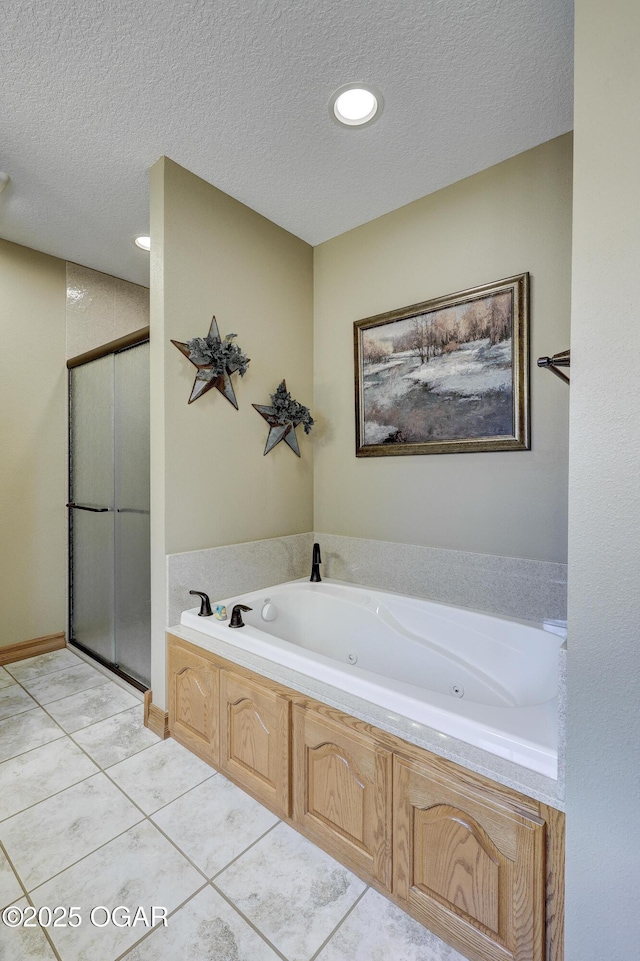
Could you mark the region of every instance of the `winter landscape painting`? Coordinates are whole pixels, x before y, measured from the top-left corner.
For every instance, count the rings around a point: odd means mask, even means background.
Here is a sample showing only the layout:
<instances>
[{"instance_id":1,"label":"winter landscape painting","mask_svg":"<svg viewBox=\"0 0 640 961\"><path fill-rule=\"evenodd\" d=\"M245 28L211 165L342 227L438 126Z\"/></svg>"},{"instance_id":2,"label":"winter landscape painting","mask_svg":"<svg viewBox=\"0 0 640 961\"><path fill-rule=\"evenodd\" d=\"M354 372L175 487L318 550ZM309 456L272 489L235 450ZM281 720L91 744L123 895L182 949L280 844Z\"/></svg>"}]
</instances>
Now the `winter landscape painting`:
<instances>
[{"instance_id":1,"label":"winter landscape painting","mask_svg":"<svg viewBox=\"0 0 640 961\"><path fill-rule=\"evenodd\" d=\"M527 345L528 323L528 274L521 275L356 322L354 326L356 379L356 455L363 456L528 449Z\"/></svg>"}]
</instances>

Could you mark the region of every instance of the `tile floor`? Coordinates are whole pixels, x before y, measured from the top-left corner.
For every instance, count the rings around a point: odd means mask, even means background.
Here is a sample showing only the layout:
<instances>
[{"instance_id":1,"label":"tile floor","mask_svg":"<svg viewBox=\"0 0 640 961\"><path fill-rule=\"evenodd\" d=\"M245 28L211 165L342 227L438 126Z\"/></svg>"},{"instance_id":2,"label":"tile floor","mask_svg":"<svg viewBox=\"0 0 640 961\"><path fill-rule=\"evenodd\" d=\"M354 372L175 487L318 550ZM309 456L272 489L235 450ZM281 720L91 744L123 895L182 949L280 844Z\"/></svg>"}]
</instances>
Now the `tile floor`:
<instances>
[{"instance_id":1,"label":"tile floor","mask_svg":"<svg viewBox=\"0 0 640 961\"><path fill-rule=\"evenodd\" d=\"M461 956L211 768L172 740L161 741L143 727L141 702L70 651L63 650L0 667L0 961L206 961L465 961ZM76 907L82 920L78 927L10 927L1 920L2 910L12 904L19 908ZM99 910L90 924L91 909L123 905L134 915L137 906L166 908L168 924L147 928L141 920L133 926L105 922L105 910Z\"/></svg>"}]
</instances>

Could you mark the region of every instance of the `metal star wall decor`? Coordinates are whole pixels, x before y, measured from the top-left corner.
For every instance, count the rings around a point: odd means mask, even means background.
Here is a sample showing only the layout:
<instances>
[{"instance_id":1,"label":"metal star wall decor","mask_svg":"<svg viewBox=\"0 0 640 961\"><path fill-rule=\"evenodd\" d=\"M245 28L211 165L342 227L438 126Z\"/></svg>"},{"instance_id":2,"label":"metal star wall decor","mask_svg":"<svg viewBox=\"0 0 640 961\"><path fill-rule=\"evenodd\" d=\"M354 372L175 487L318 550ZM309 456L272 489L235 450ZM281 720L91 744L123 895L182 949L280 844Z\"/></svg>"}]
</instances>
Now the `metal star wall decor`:
<instances>
[{"instance_id":1,"label":"metal star wall decor","mask_svg":"<svg viewBox=\"0 0 640 961\"><path fill-rule=\"evenodd\" d=\"M228 334L223 340L220 336L216 319L214 315L206 338L195 338L187 342L171 341L190 362L198 369L188 403L190 404L202 396L212 388L216 388L238 410L238 406L230 375L237 371L243 376L250 361L233 341L235 334Z\"/></svg>"},{"instance_id":2,"label":"metal star wall decor","mask_svg":"<svg viewBox=\"0 0 640 961\"><path fill-rule=\"evenodd\" d=\"M254 404L252 405L267 422L270 427L264 451L264 455L268 454L282 440L300 457L300 452L295 431L296 427L303 423L305 434L310 432L314 421L308 408L292 399L290 394L286 389L286 383L284 379L271 397L272 406Z\"/></svg>"}]
</instances>

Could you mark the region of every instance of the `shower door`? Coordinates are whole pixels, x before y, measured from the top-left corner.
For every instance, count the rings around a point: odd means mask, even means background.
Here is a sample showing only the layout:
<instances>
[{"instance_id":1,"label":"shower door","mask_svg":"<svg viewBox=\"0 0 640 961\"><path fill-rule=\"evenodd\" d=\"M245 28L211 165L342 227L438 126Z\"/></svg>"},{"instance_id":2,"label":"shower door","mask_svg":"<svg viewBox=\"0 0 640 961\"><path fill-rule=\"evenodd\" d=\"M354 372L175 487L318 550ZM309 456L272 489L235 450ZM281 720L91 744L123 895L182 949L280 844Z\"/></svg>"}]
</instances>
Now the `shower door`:
<instances>
[{"instance_id":1,"label":"shower door","mask_svg":"<svg viewBox=\"0 0 640 961\"><path fill-rule=\"evenodd\" d=\"M72 368L69 372L69 584L70 588L69 641L141 688L149 687L150 678L149 361L149 342L110 353Z\"/></svg>"}]
</instances>

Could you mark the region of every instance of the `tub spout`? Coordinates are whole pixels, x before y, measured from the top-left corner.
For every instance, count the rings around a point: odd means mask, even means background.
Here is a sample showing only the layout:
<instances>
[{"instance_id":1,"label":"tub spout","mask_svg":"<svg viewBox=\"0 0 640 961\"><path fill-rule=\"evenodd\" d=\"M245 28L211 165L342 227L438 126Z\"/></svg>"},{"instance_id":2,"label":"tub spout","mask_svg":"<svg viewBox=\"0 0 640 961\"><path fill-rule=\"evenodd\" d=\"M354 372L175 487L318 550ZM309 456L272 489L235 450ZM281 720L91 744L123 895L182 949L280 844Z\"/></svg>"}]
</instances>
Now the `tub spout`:
<instances>
[{"instance_id":1,"label":"tub spout","mask_svg":"<svg viewBox=\"0 0 640 961\"><path fill-rule=\"evenodd\" d=\"M319 568L321 563L322 563L321 558L320 546L317 542L313 544L312 569L310 579L311 582L320 582L321 580L320 572Z\"/></svg>"}]
</instances>

